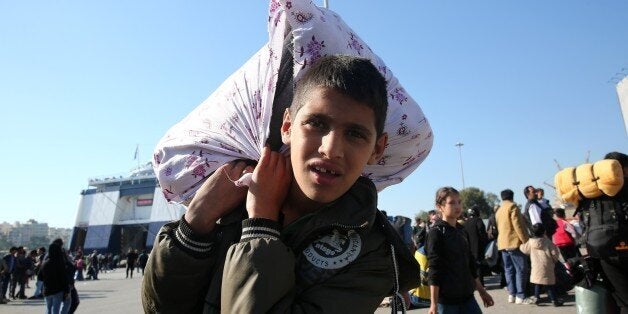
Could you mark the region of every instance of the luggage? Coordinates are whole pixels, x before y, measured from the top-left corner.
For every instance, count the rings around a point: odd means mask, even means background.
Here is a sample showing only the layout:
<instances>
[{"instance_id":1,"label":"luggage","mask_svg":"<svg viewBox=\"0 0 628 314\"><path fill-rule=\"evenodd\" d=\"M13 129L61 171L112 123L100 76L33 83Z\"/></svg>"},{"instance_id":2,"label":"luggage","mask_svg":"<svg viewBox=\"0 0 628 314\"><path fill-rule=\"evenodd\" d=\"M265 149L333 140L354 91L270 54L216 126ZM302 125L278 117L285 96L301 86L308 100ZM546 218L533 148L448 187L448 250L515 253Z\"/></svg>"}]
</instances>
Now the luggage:
<instances>
[{"instance_id":1,"label":"luggage","mask_svg":"<svg viewBox=\"0 0 628 314\"><path fill-rule=\"evenodd\" d=\"M614 308L615 306L612 300L612 298L608 290L600 283L596 283L588 289L580 286L576 286L575 291L576 308L578 314L589 314L593 313L598 314L609 314L616 313Z\"/></svg>"},{"instance_id":2,"label":"luggage","mask_svg":"<svg viewBox=\"0 0 628 314\"><path fill-rule=\"evenodd\" d=\"M623 170L618 160L606 159L590 164L583 164L577 167L568 167L558 172L555 176L555 181L556 189L560 197L565 201L577 205L579 201L585 198L590 199L599 197L604 195L611 196L615 196L622 188L624 181Z\"/></svg>"},{"instance_id":3,"label":"luggage","mask_svg":"<svg viewBox=\"0 0 628 314\"><path fill-rule=\"evenodd\" d=\"M486 247L484 255L484 261L483 261L490 269L490 267L494 267L498 263L500 254L497 247L496 240L493 240L489 242L489 243Z\"/></svg>"},{"instance_id":4,"label":"luggage","mask_svg":"<svg viewBox=\"0 0 628 314\"><path fill-rule=\"evenodd\" d=\"M431 150L433 141L432 130L419 105L404 88L388 66L383 61L338 14L325 8L319 8L310 0L274 0L270 3L267 22L269 39L267 43L202 103L166 133L156 146L153 156L153 166L166 200L177 202L189 201L208 176L225 163L238 159L258 160L267 140L279 132L271 123L271 118L282 116L285 108L292 103L292 87L321 56L342 54L369 59L387 81L388 101L388 111L384 128L388 136L388 144L382 158L375 164L366 166L362 174L371 179L379 191L390 185L400 183L423 162ZM249 38L235 38L242 42ZM230 49L228 44L222 49ZM405 56L410 60L414 56Z\"/></svg>"}]
</instances>

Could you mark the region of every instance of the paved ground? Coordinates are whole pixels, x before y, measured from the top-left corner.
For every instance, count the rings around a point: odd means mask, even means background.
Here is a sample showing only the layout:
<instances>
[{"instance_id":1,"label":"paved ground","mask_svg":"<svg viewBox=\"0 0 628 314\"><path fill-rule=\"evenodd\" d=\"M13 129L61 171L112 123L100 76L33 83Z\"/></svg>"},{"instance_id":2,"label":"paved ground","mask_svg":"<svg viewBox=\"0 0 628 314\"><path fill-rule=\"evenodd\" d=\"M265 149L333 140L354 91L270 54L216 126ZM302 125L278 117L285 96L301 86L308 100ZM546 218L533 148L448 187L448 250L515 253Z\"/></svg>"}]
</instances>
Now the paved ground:
<instances>
[{"instance_id":1,"label":"paved ground","mask_svg":"<svg viewBox=\"0 0 628 314\"><path fill-rule=\"evenodd\" d=\"M136 276L132 279L125 279L125 274L123 268L112 272L100 274L100 280L76 282L81 302L76 313L104 313L108 314L141 313L142 309L139 293L141 284L141 275ZM541 306L529 305L516 305L507 303L507 293L492 284L488 284L496 305L490 308L483 309L484 313L507 313L511 314L526 313L576 313L572 291L567 299L565 306L556 308L550 305ZM39 313L45 313L44 300L16 300L0 306L0 313L22 314ZM34 293L35 282L31 281L31 288L26 290L28 297ZM390 308L379 308L376 312L377 314L390 313ZM427 313L427 309L415 309L408 313Z\"/></svg>"},{"instance_id":2,"label":"paved ground","mask_svg":"<svg viewBox=\"0 0 628 314\"><path fill-rule=\"evenodd\" d=\"M143 313L140 299L141 275L135 274L133 279L125 279L125 273L124 269L119 269L113 272L103 273L99 274L99 280L93 281L89 280L76 282L76 287L79 293L80 303L76 313L104 313L109 314L114 313L118 314L127 313ZM0 313L22 314L41 313L45 313L45 304L43 299L36 300L15 300L8 303L0 305ZM30 284L31 288L26 290L26 296L34 294L35 282L31 280Z\"/></svg>"}]
</instances>

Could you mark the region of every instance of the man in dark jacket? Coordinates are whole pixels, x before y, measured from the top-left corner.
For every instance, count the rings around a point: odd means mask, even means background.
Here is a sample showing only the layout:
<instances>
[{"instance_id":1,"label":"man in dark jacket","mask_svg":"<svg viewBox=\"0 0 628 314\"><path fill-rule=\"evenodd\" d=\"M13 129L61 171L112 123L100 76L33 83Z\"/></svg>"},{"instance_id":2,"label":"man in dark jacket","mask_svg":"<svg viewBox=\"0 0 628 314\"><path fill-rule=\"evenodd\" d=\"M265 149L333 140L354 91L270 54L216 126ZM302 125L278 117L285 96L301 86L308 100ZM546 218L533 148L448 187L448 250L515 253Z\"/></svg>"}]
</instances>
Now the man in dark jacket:
<instances>
[{"instance_id":1,"label":"man in dark jacket","mask_svg":"<svg viewBox=\"0 0 628 314\"><path fill-rule=\"evenodd\" d=\"M476 262L477 274L481 283L484 285L484 282L482 272L481 263L484 259L484 254L485 248L488 242L488 238L485 225L479 213L479 209L476 207L471 207L467 212L469 217L463 226L467 233L468 234L469 244L473 258Z\"/></svg>"},{"instance_id":2,"label":"man in dark jacket","mask_svg":"<svg viewBox=\"0 0 628 314\"><path fill-rule=\"evenodd\" d=\"M383 131L387 105L385 80L368 60L343 56L323 57L299 80L292 105L284 114L281 135L284 144L290 145L290 156L286 157L266 147L255 170L244 162L234 162L223 166L211 175L195 195L182 220L165 225L158 235L146 268L142 296L145 311L167 313L261 313L276 312L373 313L385 296L398 293L419 285L419 267L407 248L377 208L377 192L373 183L360 175L365 166L377 162L383 153L388 138ZM248 189L235 186L230 180L253 170L252 180Z\"/></svg>"},{"instance_id":3,"label":"man in dark jacket","mask_svg":"<svg viewBox=\"0 0 628 314\"><path fill-rule=\"evenodd\" d=\"M129 271L130 273L130 277L133 278L133 273L135 269L137 258L138 260L138 254L135 249L129 248L128 252L126 255L126 278L129 278Z\"/></svg>"},{"instance_id":4,"label":"man in dark jacket","mask_svg":"<svg viewBox=\"0 0 628 314\"><path fill-rule=\"evenodd\" d=\"M23 247L18 247L17 253L14 261L14 265L11 276L11 289L10 294L13 299L26 299L25 291L26 279L27 281L26 271L30 265L25 251Z\"/></svg>"},{"instance_id":5,"label":"man in dark jacket","mask_svg":"<svg viewBox=\"0 0 628 314\"><path fill-rule=\"evenodd\" d=\"M4 256L3 259L7 266L6 272L2 274L2 282L0 300L6 302L10 301L6 296L9 289L9 285L11 281L11 276L15 263L15 255L17 251L17 247L11 247L9 253Z\"/></svg>"},{"instance_id":6,"label":"man in dark jacket","mask_svg":"<svg viewBox=\"0 0 628 314\"><path fill-rule=\"evenodd\" d=\"M533 186L527 186L524 190L524 194L526 197L527 201L524 207L524 217L526 218L526 222L529 236L532 234L532 226L537 223L542 223L545 229L547 237L551 239L557 227L557 225L553 217L553 210L548 203L539 203L536 190Z\"/></svg>"},{"instance_id":7,"label":"man in dark jacket","mask_svg":"<svg viewBox=\"0 0 628 314\"><path fill-rule=\"evenodd\" d=\"M139 254L138 261L138 266L141 270L142 276L144 275L144 271L148 260L148 255L144 249L140 255Z\"/></svg>"}]
</instances>

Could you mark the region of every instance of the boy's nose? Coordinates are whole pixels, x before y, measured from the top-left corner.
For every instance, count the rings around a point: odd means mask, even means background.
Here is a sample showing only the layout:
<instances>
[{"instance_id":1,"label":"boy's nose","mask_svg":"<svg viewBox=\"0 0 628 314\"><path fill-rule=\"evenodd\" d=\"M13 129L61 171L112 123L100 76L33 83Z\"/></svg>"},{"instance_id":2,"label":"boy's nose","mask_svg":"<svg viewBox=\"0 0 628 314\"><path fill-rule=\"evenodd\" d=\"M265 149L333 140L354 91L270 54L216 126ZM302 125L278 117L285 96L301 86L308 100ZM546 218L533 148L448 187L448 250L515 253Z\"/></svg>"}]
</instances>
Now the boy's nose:
<instances>
[{"instance_id":1,"label":"boy's nose","mask_svg":"<svg viewBox=\"0 0 628 314\"><path fill-rule=\"evenodd\" d=\"M331 131L322 137L321 143L319 147L318 152L322 155L330 159L339 158L344 157L343 146L343 142L342 137L339 132Z\"/></svg>"}]
</instances>

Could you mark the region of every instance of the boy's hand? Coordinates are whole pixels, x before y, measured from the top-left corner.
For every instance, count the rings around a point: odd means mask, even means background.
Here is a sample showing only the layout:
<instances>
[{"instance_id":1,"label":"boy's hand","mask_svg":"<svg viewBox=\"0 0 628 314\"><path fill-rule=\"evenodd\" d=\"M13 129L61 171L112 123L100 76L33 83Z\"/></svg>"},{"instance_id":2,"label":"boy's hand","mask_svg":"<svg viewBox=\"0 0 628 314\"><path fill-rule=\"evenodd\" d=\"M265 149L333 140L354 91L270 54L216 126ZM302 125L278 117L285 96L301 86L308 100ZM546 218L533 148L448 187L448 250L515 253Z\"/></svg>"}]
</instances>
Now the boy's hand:
<instances>
[{"instance_id":1,"label":"boy's hand","mask_svg":"<svg viewBox=\"0 0 628 314\"><path fill-rule=\"evenodd\" d=\"M234 161L220 167L205 181L192 200L185 215L185 219L195 233L202 234L206 234L213 230L216 221L231 211L244 201L247 191L246 187L237 187L229 178L238 178L244 173L252 171L252 167L246 165L245 161Z\"/></svg>"},{"instance_id":2,"label":"boy's hand","mask_svg":"<svg viewBox=\"0 0 628 314\"><path fill-rule=\"evenodd\" d=\"M285 157L280 153L271 151L268 146L263 149L261 158L253 173L252 181L249 186L246 205L249 218L263 218L278 221L279 213L289 190L292 179L291 166L289 157Z\"/></svg>"}]
</instances>

